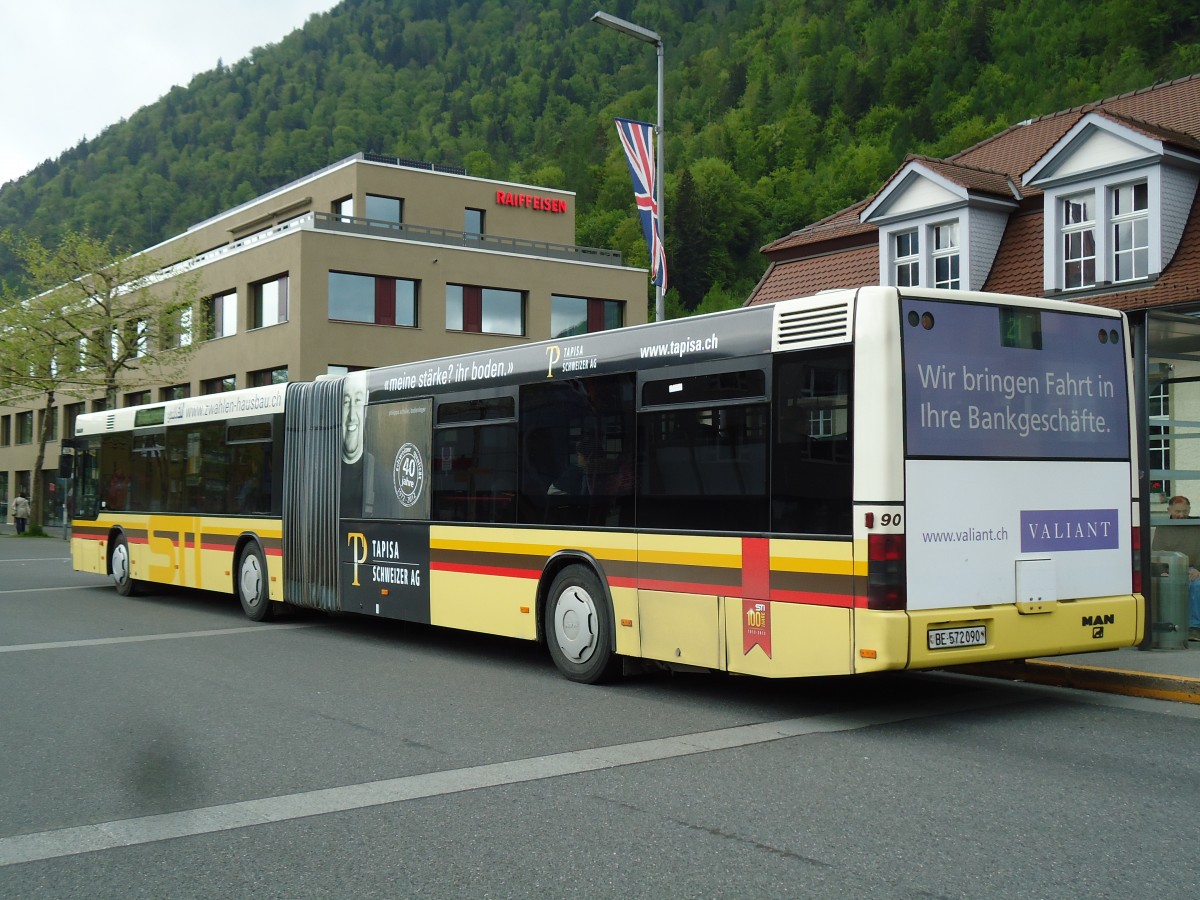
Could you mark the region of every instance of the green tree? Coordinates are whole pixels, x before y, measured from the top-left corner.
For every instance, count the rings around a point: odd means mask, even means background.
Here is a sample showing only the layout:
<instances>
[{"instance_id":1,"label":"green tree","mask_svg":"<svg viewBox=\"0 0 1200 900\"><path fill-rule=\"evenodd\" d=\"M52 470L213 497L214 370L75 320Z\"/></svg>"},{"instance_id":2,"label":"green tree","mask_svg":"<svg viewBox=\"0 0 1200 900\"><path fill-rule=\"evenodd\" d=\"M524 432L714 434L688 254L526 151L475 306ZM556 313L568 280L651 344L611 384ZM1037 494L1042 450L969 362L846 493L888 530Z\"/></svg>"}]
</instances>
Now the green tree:
<instances>
[{"instance_id":1,"label":"green tree","mask_svg":"<svg viewBox=\"0 0 1200 900\"><path fill-rule=\"evenodd\" d=\"M151 256L114 249L111 239L98 238L85 231L68 231L56 245L48 249L41 241L6 229L0 239L21 263L25 294L7 288L0 319L0 402L25 406L40 397L44 400L32 486L32 522L43 521L40 481L56 398L63 395L85 398L103 392L108 409L117 406L119 388L130 389L175 380L186 365L193 346L192 324L197 321L197 276L181 265L177 271L166 270Z\"/></svg>"}]
</instances>

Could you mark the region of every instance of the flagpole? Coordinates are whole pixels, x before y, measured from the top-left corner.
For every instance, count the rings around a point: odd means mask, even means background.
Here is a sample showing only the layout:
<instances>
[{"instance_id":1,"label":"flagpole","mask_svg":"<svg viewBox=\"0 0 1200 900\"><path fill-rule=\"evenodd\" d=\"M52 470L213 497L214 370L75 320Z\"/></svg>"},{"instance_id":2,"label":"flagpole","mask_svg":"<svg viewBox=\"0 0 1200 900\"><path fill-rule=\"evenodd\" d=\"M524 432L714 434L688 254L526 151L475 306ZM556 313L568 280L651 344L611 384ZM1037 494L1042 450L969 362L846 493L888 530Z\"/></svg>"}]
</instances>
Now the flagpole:
<instances>
[{"instance_id":1,"label":"flagpole","mask_svg":"<svg viewBox=\"0 0 1200 900\"><path fill-rule=\"evenodd\" d=\"M655 198L661 239L664 243L663 256L665 261L664 184L664 45L660 34L602 11L597 11L590 20L655 46L657 58L657 119L655 127L657 141ZM666 318L664 292L662 284L655 284L655 321L662 321Z\"/></svg>"},{"instance_id":2,"label":"flagpole","mask_svg":"<svg viewBox=\"0 0 1200 900\"><path fill-rule=\"evenodd\" d=\"M663 243L663 257L665 261L665 242L664 171L664 49L661 38L655 43L657 59L657 118L656 127L657 149L656 199L661 237ZM658 283L656 286L655 321L665 321L665 300L663 283Z\"/></svg>"}]
</instances>

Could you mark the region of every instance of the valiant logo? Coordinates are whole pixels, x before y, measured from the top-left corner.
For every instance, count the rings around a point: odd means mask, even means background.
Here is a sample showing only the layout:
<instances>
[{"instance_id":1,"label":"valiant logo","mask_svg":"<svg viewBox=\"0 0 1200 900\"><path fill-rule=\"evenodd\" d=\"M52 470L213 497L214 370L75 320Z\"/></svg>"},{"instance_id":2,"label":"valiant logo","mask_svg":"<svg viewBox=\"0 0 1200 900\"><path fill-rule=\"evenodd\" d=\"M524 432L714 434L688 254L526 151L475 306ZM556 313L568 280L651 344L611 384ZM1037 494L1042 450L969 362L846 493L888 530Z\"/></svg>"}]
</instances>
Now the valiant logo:
<instances>
[{"instance_id":1,"label":"valiant logo","mask_svg":"<svg viewBox=\"0 0 1200 900\"><path fill-rule=\"evenodd\" d=\"M1119 547L1119 534L1117 509L1100 509L1096 510L1022 510L1020 515L1021 521L1021 552L1072 551L1114 549Z\"/></svg>"}]
</instances>

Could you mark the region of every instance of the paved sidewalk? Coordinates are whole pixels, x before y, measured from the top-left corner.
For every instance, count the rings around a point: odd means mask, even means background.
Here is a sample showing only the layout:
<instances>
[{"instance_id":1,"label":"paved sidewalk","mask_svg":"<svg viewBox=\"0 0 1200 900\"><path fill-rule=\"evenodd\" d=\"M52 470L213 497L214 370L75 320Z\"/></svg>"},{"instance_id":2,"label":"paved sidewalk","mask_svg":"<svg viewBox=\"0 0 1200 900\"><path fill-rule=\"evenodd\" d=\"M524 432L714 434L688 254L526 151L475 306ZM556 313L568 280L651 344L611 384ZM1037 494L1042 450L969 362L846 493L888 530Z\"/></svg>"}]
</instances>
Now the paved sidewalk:
<instances>
[{"instance_id":1,"label":"paved sidewalk","mask_svg":"<svg viewBox=\"0 0 1200 900\"><path fill-rule=\"evenodd\" d=\"M1188 649L1168 650L1162 649L1142 650L1131 648L1008 662L986 663L954 668L958 672L1125 695L1200 704L1200 641L1188 643Z\"/></svg>"}]
</instances>

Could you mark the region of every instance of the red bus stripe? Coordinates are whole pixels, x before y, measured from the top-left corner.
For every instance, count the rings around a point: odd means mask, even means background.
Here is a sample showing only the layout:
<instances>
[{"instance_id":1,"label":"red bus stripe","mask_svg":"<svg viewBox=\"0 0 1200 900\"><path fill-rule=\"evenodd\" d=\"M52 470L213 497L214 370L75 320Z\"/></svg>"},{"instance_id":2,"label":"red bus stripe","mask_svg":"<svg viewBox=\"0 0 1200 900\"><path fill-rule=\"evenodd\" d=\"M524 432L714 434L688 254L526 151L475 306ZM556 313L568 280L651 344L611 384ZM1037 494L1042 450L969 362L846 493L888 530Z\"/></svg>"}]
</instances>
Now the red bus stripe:
<instances>
[{"instance_id":1,"label":"red bus stripe","mask_svg":"<svg viewBox=\"0 0 1200 900\"><path fill-rule=\"evenodd\" d=\"M491 576L511 577L535 580L539 578L541 574L540 570L493 567L478 565L474 565L443 562L431 562L430 570L435 571Z\"/></svg>"},{"instance_id":2,"label":"red bus stripe","mask_svg":"<svg viewBox=\"0 0 1200 900\"><path fill-rule=\"evenodd\" d=\"M787 591L773 590L770 597L771 601L799 604L814 605L828 607L853 608L855 604L855 597L848 595L795 591Z\"/></svg>"}]
</instances>

